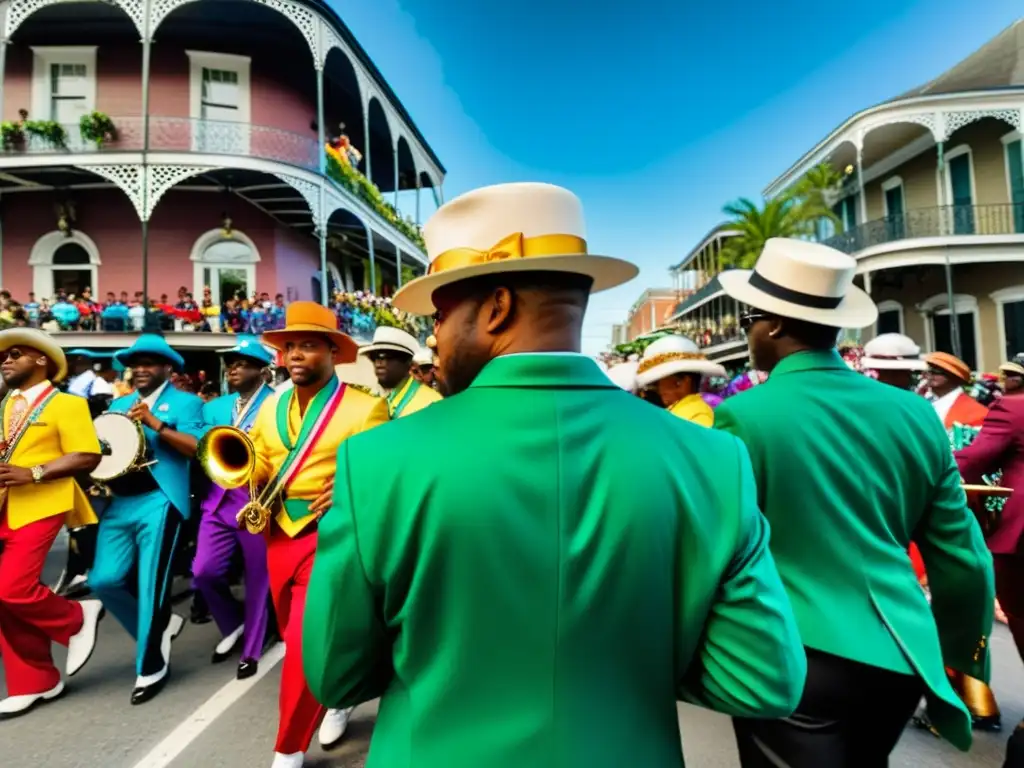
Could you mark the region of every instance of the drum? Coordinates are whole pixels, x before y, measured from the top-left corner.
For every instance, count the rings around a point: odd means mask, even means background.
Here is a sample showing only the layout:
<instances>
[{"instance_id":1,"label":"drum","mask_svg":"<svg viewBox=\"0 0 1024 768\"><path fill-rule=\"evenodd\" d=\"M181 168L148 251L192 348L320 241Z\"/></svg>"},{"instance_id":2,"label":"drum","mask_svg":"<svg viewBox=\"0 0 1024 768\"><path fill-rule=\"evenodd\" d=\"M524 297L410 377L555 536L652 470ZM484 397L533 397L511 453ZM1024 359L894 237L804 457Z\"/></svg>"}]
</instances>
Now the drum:
<instances>
[{"instance_id":1,"label":"drum","mask_svg":"<svg viewBox=\"0 0 1024 768\"><path fill-rule=\"evenodd\" d=\"M93 422L103 453L100 463L90 476L95 481L104 483L120 477L138 468L145 461L146 441L142 426L124 414L107 412L100 415Z\"/></svg>"}]
</instances>

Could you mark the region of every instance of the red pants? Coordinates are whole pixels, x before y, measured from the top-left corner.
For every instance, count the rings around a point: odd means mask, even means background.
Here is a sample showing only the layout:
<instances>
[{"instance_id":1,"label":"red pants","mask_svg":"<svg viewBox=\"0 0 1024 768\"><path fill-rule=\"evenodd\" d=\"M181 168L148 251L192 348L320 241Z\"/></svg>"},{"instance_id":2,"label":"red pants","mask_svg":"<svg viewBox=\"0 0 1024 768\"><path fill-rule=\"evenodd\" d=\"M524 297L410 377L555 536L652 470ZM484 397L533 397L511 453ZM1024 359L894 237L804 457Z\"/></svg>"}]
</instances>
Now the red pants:
<instances>
[{"instance_id":1,"label":"red pants","mask_svg":"<svg viewBox=\"0 0 1024 768\"><path fill-rule=\"evenodd\" d=\"M326 710L312 695L304 678L302 655L302 627L307 588L313 564L318 535L314 532L291 539L275 526L268 538L268 561L271 593L285 650L279 699L279 726L275 751L284 754L306 752Z\"/></svg>"},{"instance_id":2,"label":"red pants","mask_svg":"<svg viewBox=\"0 0 1024 768\"><path fill-rule=\"evenodd\" d=\"M914 570L919 582L924 583L926 579L925 569L923 559L917 546L913 543L910 544L909 552L912 562Z\"/></svg>"},{"instance_id":3,"label":"red pants","mask_svg":"<svg viewBox=\"0 0 1024 768\"><path fill-rule=\"evenodd\" d=\"M40 580L46 557L64 522L63 515L52 516L15 530L9 527L5 509L0 511L0 650L9 696L38 694L54 688L61 681L61 674L54 665L51 654L51 643L56 642L66 646L71 638L83 627L83 612L79 604L58 596L42 584Z\"/></svg>"}]
</instances>

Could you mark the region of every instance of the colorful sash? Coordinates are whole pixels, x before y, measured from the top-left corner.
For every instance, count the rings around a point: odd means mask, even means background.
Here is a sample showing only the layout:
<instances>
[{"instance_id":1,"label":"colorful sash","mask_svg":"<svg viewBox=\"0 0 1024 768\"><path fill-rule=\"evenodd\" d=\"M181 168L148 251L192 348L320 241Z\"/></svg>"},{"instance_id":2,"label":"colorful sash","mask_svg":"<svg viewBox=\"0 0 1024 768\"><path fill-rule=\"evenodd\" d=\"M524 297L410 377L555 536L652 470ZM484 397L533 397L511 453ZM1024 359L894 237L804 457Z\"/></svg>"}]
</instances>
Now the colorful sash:
<instances>
[{"instance_id":1,"label":"colorful sash","mask_svg":"<svg viewBox=\"0 0 1024 768\"><path fill-rule=\"evenodd\" d=\"M279 494L283 494L308 460L341 402L347 387L334 376L317 394L309 404L302 420L300 430L296 440L292 443L289 431L289 414L291 401L296 395L294 388L289 397L279 397L276 408L276 424L279 437L282 443L289 452L274 479L275 493L267 498L274 498ZM285 512L294 523L303 516L293 505L284 504Z\"/></svg>"},{"instance_id":2,"label":"colorful sash","mask_svg":"<svg viewBox=\"0 0 1024 768\"><path fill-rule=\"evenodd\" d=\"M420 381L410 376L405 386L400 389L393 392L387 397L387 403L389 412L389 416L391 420L399 418L403 410L413 398L421 385Z\"/></svg>"},{"instance_id":3,"label":"colorful sash","mask_svg":"<svg viewBox=\"0 0 1024 768\"><path fill-rule=\"evenodd\" d=\"M35 400L27 409L27 415L15 424L10 435L6 435L6 418L3 418L4 440L0 445L0 462L8 464L13 455L16 448L27 431L28 427L35 423L47 405L58 392L53 386L49 385Z\"/></svg>"}]
</instances>

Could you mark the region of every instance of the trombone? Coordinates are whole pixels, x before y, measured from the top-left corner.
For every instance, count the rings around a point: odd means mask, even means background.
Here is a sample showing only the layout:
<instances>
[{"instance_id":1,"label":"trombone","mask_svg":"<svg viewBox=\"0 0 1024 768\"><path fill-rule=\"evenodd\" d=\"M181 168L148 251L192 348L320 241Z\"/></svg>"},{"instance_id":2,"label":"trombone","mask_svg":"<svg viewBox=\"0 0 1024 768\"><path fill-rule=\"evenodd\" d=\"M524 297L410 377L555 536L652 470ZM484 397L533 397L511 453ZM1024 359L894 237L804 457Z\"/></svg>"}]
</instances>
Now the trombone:
<instances>
[{"instance_id":1,"label":"trombone","mask_svg":"<svg viewBox=\"0 0 1024 768\"><path fill-rule=\"evenodd\" d=\"M245 432L233 426L219 426L213 428L198 442L196 458L202 469L213 482L225 489L232 489L248 486L249 500L238 513L238 522L243 522L250 533L258 534L264 531L269 522L272 508L283 490L281 482L276 478L259 494L254 481L256 462L255 445Z\"/></svg>"}]
</instances>

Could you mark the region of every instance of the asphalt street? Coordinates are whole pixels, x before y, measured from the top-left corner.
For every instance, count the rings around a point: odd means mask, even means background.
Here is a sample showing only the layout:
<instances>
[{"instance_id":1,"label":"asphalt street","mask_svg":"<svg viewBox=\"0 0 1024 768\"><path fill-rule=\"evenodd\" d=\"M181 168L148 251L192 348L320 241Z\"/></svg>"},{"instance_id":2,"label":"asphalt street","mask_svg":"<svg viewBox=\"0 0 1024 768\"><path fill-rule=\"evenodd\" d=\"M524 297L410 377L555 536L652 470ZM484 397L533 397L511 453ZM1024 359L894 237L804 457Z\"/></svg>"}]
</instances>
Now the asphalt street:
<instances>
[{"instance_id":1,"label":"asphalt street","mask_svg":"<svg viewBox=\"0 0 1024 768\"><path fill-rule=\"evenodd\" d=\"M188 625L173 647L171 681L156 699L138 708L128 705L133 679L133 642L111 616L102 622L98 647L88 666L72 680L64 697L15 720L0 722L0 765L9 768L255 768L271 763L276 720L276 702L280 665L270 666L282 649L271 650L261 667L261 679L240 683L233 680L234 664L211 665L209 657L218 638L214 624ZM893 768L1000 768L1008 732L1024 717L1024 669L1003 626L993 636L994 688L1003 712L1005 731L995 734L976 734L973 751L963 754L925 732L908 728L892 760ZM728 718L689 706L679 706L679 719L687 765L691 768L737 768L738 764ZM317 768L359 768L364 765L376 709L372 702L357 709L345 741L328 754L314 746L306 763ZM609 702L607 727L614 728L614 702ZM51 562L58 569L61 555L56 550ZM63 649L56 649L59 664L63 665ZM187 603L176 608L187 616Z\"/></svg>"}]
</instances>

